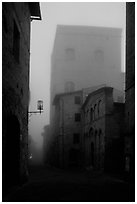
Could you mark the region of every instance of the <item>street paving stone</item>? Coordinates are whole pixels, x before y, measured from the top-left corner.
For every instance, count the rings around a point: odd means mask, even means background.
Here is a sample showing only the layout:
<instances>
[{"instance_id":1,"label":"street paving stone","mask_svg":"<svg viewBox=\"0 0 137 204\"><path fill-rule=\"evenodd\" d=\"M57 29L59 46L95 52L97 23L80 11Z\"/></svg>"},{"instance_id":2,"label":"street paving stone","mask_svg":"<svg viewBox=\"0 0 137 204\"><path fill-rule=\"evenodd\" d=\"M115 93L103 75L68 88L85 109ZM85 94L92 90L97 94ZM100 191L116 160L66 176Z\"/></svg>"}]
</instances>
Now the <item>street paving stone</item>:
<instances>
[{"instance_id":1,"label":"street paving stone","mask_svg":"<svg viewBox=\"0 0 137 204\"><path fill-rule=\"evenodd\" d=\"M128 183L121 179L100 173L100 172L72 170L71 171L67 171L55 168L43 166L31 166L30 169L30 177L29 182L24 185L18 189L13 193L6 198L6 201L13 202L127 202L132 201L130 189Z\"/></svg>"}]
</instances>

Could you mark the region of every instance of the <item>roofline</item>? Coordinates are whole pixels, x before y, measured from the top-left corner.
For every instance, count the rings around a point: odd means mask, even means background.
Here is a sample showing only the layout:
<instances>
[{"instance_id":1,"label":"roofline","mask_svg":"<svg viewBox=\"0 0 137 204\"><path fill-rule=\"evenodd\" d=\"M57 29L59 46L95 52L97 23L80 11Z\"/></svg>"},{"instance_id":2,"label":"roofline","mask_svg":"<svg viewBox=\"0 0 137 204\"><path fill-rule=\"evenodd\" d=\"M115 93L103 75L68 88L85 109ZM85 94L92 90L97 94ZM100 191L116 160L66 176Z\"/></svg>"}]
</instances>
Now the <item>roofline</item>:
<instances>
[{"instance_id":1,"label":"roofline","mask_svg":"<svg viewBox=\"0 0 137 204\"><path fill-rule=\"evenodd\" d=\"M51 104L55 105L57 100L61 97L63 96L72 95L76 93L82 93L82 90L76 90L78 91L68 92L57 94L56 94L53 100L53 103Z\"/></svg>"},{"instance_id":2,"label":"roofline","mask_svg":"<svg viewBox=\"0 0 137 204\"><path fill-rule=\"evenodd\" d=\"M113 32L117 33L117 36L120 37L121 37L123 28L119 27L110 27L96 26L80 25L69 25L57 24L56 27L55 36L52 49L51 58L54 55L56 42L57 40L58 34L62 34L63 32L63 34L67 32L67 33L70 32L68 33L74 34L78 29L82 29L82 32L85 36L86 32L88 35L92 35L93 34L88 32L90 31L94 32L95 31L94 29L98 30L96 31L98 32L102 31L106 32L106 31L108 32L109 31L113 33L113 35L112 34L110 35L114 37L115 36ZM81 34L81 31L78 31L78 34ZM71 29L68 31L67 30L67 29ZM107 34L108 36L108 33Z\"/></svg>"},{"instance_id":3,"label":"roofline","mask_svg":"<svg viewBox=\"0 0 137 204\"><path fill-rule=\"evenodd\" d=\"M114 30L120 32L121 32L123 28L121 27L116 27L102 26L96 26L92 25L94 26L90 25L71 25L61 24L57 24L57 29L58 31L61 27L61 29L64 28L64 29L67 28L72 28L77 29L82 28L83 30L83 28L87 29L91 29L104 30Z\"/></svg>"},{"instance_id":4,"label":"roofline","mask_svg":"<svg viewBox=\"0 0 137 204\"><path fill-rule=\"evenodd\" d=\"M29 6L31 15L31 20L42 20L41 15L40 6L39 2L29 2Z\"/></svg>"},{"instance_id":5,"label":"roofline","mask_svg":"<svg viewBox=\"0 0 137 204\"><path fill-rule=\"evenodd\" d=\"M103 87L101 88L96 90L90 93L87 97L84 103L81 108L82 109L84 109L85 106L88 102L91 96L93 96L101 92L109 90L113 90L113 87Z\"/></svg>"}]
</instances>

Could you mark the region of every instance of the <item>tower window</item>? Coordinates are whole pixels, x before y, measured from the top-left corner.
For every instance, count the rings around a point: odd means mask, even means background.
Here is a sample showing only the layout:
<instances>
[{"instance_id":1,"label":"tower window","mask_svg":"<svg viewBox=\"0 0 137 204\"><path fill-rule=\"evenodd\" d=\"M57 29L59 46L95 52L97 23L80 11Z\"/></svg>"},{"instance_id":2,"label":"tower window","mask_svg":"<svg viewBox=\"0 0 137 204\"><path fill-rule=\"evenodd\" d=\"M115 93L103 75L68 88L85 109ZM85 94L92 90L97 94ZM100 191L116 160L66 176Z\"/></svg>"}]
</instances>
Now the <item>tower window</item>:
<instances>
[{"instance_id":1,"label":"tower window","mask_svg":"<svg viewBox=\"0 0 137 204\"><path fill-rule=\"evenodd\" d=\"M65 50L66 54L66 59L69 60L74 60L75 58L75 50L72 48L68 48Z\"/></svg>"},{"instance_id":2,"label":"tower window","mask_svg":"<svg viewBox=\"0 0 137 204\"><path fill-rule=\"evenodd\" d=\"M104 61L104 52L101 50L96 50L94 54L95 60L97 63L103 63Z\"/></svg>"}]
</instances>

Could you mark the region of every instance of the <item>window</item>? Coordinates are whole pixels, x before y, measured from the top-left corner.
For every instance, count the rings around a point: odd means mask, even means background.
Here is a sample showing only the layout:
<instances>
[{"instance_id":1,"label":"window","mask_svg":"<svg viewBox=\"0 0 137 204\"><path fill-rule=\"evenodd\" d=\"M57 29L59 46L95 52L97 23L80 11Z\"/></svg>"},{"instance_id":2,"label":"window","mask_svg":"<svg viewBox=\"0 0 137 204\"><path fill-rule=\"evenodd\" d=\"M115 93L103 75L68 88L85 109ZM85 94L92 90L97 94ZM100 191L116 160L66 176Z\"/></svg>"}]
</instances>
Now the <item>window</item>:
<instances>
[{"instance_id":1,"label":"window","mask_svg":"<svg viewBox=\"0 0 137 204\"><path fill-rule=\"evenodd\" d=\"M75 50L72 48L68 48L65 50L66 54L66 59L69 60L74 60L75 58Z\"/></svg>"},{"instance_id":2,"label":"window","mask_svg":"<svg viewBox=\"0 0 137 204\"><path fill-rule=\"evenodd\" d=\"M93 112L94 114L93 109L91 106L90 113L90 121L93 121Z\"/></svg>"},{"instance_id":3,"label":"window","mask_svg":"<svg viewBox=\"0 0 137 204\"><path fill-rule=\"evenodd\" d=\"M100 111L101 113L100 109L101 105L100 107L101 103L101 100L99 100L98 105L98 116L100 116Z\"/></svg>"},{"instance_id":4,"label":"window","mask_svg":"<svg viewBox=\"0 0 137 204\"><path fill-rule=\"evenodd\" d=\"M97 105L95 103L94 108L94 119L96 119L97 115L96 113Z\"/></svg>"},{"instance_id":5,"label":"window","mask_svg":"<svg viewBox=\"0 0 137 204\"><path fill-rule=\"evenodd\" d=\"M80 96L75 96L75 104L81 104L81 100Z\"/></svg>"},{"instance_id":6,"label":"window","mask_svg":"<svg viewBox=\"0 0 137 204\"><path fill-rule=\"evenodd\" d=\"M78 133L74 133L73 136L73 144L79 144L80 142L80 134Z\"/></svg>"},{"instance_id":7,"label":"window","mask_svg":"<svg viewBox=\"0 0 137 204\"><path fill-rule=\"evenodd\" d=\"M79 113L75 113L75 121L77 121L77 122L81 120L81 114Z\"/></svg>"},{"instance_id":8,"label":"window","mask_svg":"<svg viewBox=\"0 0 137 204\"><path fill-rule=\"evenodd\" d=\"M67 81L65 84L65 92L73 92L75 89L75 84L71 81Z\"/></svg>"},{"instance_id":9,"label":"window","mask_svg":"<svg viewBox=\"0 0 137 204\"><path fill-rule=\"evenodd\" d=\"M89 136L93 136L94 134L94 129L91 127L89 131Z\"/></svg>"},{"instance_id":10,"label":"window","mask_svg":"<svg viewBox=\"0 0 137 204\"><path fill-rule=\"evenodd\" d=\"M14 24L13 37L13 54L16 61L19 62L20 48L20 33L17 26L15 21L14 20Z\"/></svg>"}]
</instances>

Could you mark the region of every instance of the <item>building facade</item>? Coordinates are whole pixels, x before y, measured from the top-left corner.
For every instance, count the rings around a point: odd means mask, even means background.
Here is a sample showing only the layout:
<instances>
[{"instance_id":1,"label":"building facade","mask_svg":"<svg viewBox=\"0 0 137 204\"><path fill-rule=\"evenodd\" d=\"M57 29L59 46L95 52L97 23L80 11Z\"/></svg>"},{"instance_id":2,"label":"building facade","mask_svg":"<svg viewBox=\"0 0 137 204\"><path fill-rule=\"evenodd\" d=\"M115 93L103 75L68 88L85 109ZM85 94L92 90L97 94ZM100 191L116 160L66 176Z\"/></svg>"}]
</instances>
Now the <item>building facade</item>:
<instances>
[{"instance_id":1,"label":"building facade","mask_svg":"<svg viewBox=\"0 0 137 204\"><path fill-rule=\"evenodd\" d=\"M125 148L125 171L129 173L131 176L133 182L134 182L135 174L135 2L130 2L132 3L127 2L129 3L126 3L126 80L125 99L125 111L126 125L126 129Z\"/></svg>"},{"instance_id":2,"label":"building facade","mask_svg":"<svg viewBox=\"0 0 137 204\"><path fill-rule=\"evenodd\" d=\"M58 162L58 166L65 168L69 167L80 166L81 164L81 135L82 131L81 120L81 113L82 95L82 91L75 91L77 92L73 92L61 94L56 95L53 102L55 106L55 115L56 117L54 118L55 130L53 136L54 143L53 144L53 148L55 153L54 156L55 161Z\"/></svg>"},{"instance_id":3,"label":"building facade","mask_svg":"<svg viewBox=\"0 0 137 204\"><path fill-rule=\"evenodd\" d=\"M43 129L42 135L43 137L43 162L45 163L49 163L48 159L49 157L49 155L48 155L50 152L49 148L50 150L50 143L49 145L50 139L50 125L45 125Z\"/></svg>"},{"instance_id":4,"label":"building facade","mask_svg":"<svg viewBox=\"0 0 137 204\"><path fill-rule=\"evenodd\" d=\"M36 19L41 19L39 3L23 3L3 2L2 5L2 122L2 138L3 172L3 193L7 193L10 187L25 182L28 176L28 171L27 167L28 159L28 116L29 94L29 71L30 49L30 24L31 20Z\"/></svg>"},{"instance_id":5,"label":"building facade","mask_svg":"<svg viewBox=\"0 0 137 204\"><path fill-rule=\"evenodd\" d=\"M84 154L83 157L83 165L86 167L90 167L94 169L99 170L113 171L114 173L123 171L124 159L123 155L124 153L124 131L123 133L124 125L124 103L119 103L114 101L113 94L113 88L109 87L103 87L89 94L84 103L82 107L82 122L83 130L82 145Z\"/></svg>"},{"instance_id":6,"label":"building facade","mask_svg":"<svg viewBox=\"0 0 137 204\"><path fill-rule=\"evenodd\" d=\"M121 40L122 30L117 28L87 27L89 26L70 26L58 25L57 28L51 60L51 84L50 88L51 96L51 106L50 121L51 127L53 123L54 111L54 107L52 104L55 95L71 89L71 91L76 91L85 88L95 86L102 84L106 84L107 86L111 86L119 90L124 90L124 75L121 71L122 67L121 66L123 59L121 55Z\"/></svg>"},{"instance_id":7,"label":"building facade","mask_svg":"<svg viewBox=\"0 0 137 204\"><path fill-rule=\"evenodd\" d=\"M87 135L85 129L85 124L91 125L91 121L87 122L82 121L82 114L81 107L84 107L87 101L91 94L94 102L95 95L96 92L100 94L99 97L103 97L102 101L106 100L105 90L110 89L103 85L99 85L101 86L97 86L84 89L78 91L68 92L56 95L53 101L53 105L55 106L55 116L53 121L54 125L54 129L52 131L52 135L47 135L48 139L46 143L47 148L44 148L48 150L46 153L49 163L56 166L64 168L75 166L80 167L88 165L89 159L88 160L90 150L88 151L91 141L91 137L86 137L83 135ZM122 104L118 102L123 102L123 92L114 89L111 93L111 97L115 102L114 108L117 107L116 104ZM103 119L101 114L101 119L97 124L101 127L96 127L102 136L102 130L105 131L107 130L106 126L106 122L110 119L106 120L106 116L107 115L103 116L105 119ZM86 117L90 117L89 116L90 110L86 107L89 110L86 110ZM87 145L84 148L84 138ZM123 111L123 104L120 106L122 107L120 113ZM103 155L101 151L98 155ZM115 114L117 109L115 109L114 112ZM86 118L87 121L90 118ZM84 129L85 133L82 133ZM84 151L86 155L84 157ZM102 165L101 163L100 169ZM86 128L90 129L89 127Z\"/></svg>"}]
</instances>

